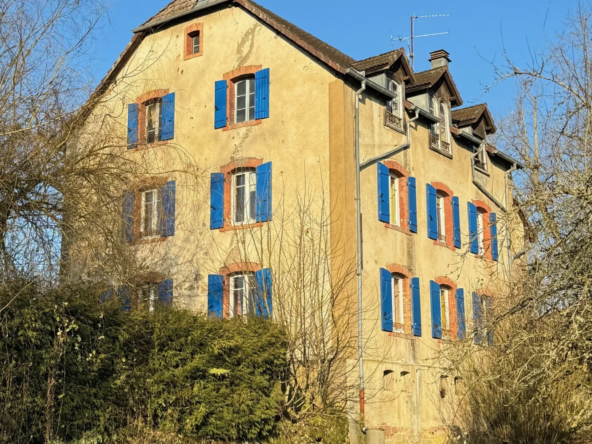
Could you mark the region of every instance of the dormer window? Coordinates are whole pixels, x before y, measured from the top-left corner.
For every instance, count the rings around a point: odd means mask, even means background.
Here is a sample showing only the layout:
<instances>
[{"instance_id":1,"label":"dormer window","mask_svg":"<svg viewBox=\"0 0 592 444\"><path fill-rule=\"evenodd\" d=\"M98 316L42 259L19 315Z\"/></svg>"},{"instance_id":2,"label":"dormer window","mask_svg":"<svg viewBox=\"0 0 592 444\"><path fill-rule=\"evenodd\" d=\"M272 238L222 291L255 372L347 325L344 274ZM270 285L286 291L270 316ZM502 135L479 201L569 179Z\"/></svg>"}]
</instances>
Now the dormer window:
<instances>
[{"instance_id":1,"label":"dormer window","mask_svg":"<svg viewBox=\"0 0 592 444\"><path fill-rule=\"evenodd\" d=\"M388 90L393 93L396 97L387 101L387 111L385 121L385 125L399 131L403 131L403 89L402 84L397 81L392 79L387 79L388 86Z\"/></svg>"},{"instance_id":2,"label":"dormer window","mask_svg":"<svg viewBox=\"0 0 592 444\"><path fill-rule=\"evenodd\" d=\"M440 119L440 122L431 124L431 148L442 151L451 155L450 134L450 105L446 102L434 96L429 97L429 110L431 114Z\"/></svg>"},{"instance_id":3,"label":"dormer window","mask_svg":"<svg viewBox=\"0 0 592 444\"><path fill-rule=\"evenodd\" d=\"M475 166L479 169L486 172L488 167L487 162L487 153L485 143L482 143L477 149L477 154L475 160Z\"/></svg>"}]
</instances>

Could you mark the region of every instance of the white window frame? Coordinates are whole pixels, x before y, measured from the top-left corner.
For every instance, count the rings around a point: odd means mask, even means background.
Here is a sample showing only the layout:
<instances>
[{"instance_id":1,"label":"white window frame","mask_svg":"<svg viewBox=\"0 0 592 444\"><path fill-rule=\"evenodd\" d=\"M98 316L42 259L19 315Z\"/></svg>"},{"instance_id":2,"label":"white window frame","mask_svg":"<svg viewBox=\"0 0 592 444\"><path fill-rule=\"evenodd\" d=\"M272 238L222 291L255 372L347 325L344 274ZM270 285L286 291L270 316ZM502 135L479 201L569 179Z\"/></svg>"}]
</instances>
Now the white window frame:
<instances>
[{"instance_id":1,"label":"white window frame","mask_svg":"<svg viewBox=\"0 0 592 444\"><path fill-rule=\"evenodd\" d=\"M392 290L392 294L393 302L392 300L393 314L393 322L397 324L404 325L405 318L404 317L404 291L403 284L404 286L405 277L399 274L394 273L391 280Z\"/></svg>"},{"instance_id":2,"label":"white window frame","mask_svg":"<svg viewBox=\"0 0 592 444\"><path fill-rule=\"evenodd\" d=\"M437 190L436 198L437 208L437 233L439 241L446 241L446 213L445 209L446 197L444 194Z\"/></svg>"},{"instance_id":3,"label":"white window frame","mask_svg":"<svg viewBox=\"0 0 592 444\"><path fill-rule=\"evenodd\" d=\"M244 317L249 314L249 309L254 309L254 307L249 307L254 303L254 299L256 290L256 279L255 274L245 272L231 275L229 281L229 318L239 317L240 316ZM243 279L242 297L241 304L241 312L237 314L237 309L236 305L237 297L236 293L240 290L235 286L239 278Z\"/></svg>"},{"instance_id":4,"label":"white window frame","mask_svg":"<svg viewBox=\"0 0 592 444\"><path fill-rule=\"evenodd\" d=\"M232 191L231 195L232 205L231 217L232 225L247 225L256 223L256 213L256 209L254 206L256 203L256 169L243 169L232 173ZM237 185L239 175L240 176L245 176L244 185L240 186L245 188L243 221L237 221L237 197L239 184Z\"/></svg>"},{"instance_id":5,"label":"white window frame","mask_svg":"<svg viewBox=\"0 0 592 444\"><path fill-rule=\"evenodd\" d=\"M192 54L197 54L200 52L201 44L201 32L197 31L192 34L194 35L190 35L192 46ZM196 43L196 38L197 40L197 46Z\"/></svg>"},{"instance_id":6,"label":"white window frame","mask_svg":"<svg viewBox=\"0 0 592 444\"><path fill-rule=\"evenodd\" d=\"M442 329L448 331L450 330L450 288L441 284L440 289L440 301L442 324Z\"/></svg>"},{"instance_id":7,"label":"white window frame","mask_svg":"<svg viewBox=\"0 0 592 444\"><path fill-rule=\"evenodd\" d=\"M479 256L484 256L485 252L484 247L484 220L485 214L481 211L477 210L477 232L478 246Z\"/></svg>"},{"instance_id":8,"label":"white window frame","mask_svg":"<svg viewBox=\"0 0 592 444\"><path fill-rule=\"evenodd\" d=\"M440 100L439 103L439 116L441 120L440 126L439 131L440 129L440 143L443 139L445 143L450 143L450 132L449 109L449 105L447 102ZM445 136L442 139L442 133Z\"/></svg>"},{"instance_id":9,"label":"white window frame","mask_svg":"<svg viewBox=\"0 0 592 444\"><path fill-rule=\"evenodd\" d=\"M162 99L159 98L152 101L145 105L145 131L146 143L153 143L157 142L161 140L161 131L160 124L162 113ZM154 127L151 129L149 126L149 116L152 108L155 109L154 113L155 117L154 122ZM152 131L154 134L154 140L149 141L149 135Z\"/></svg>"},{"instance_id":10,"label":"white window frame","mask_svg":"<svg viewBox=\"0 0 592 444\"><path fill-rule=\"evenodd\" d=\"M156 284L151 283L143 286L138 290L138 299L144 303L144 296L147 295L147 299L149 310L149 312L154 312L157 299L158 301L158 289Z\"/></svg>"},{"instance_id":11,"label":"white window frame","mask_svg":"<svg viewBox=\"0 0 592 444\"><path fill-rule=\"evenodd\" d=\"M141 209L140 232L141 237L146 238L160 237L160 226L159 228L160 220L160 194L158 189L154 188L152 189L141 191ZM146 231L146 199L148 194L152 193L154 197L153 198L151 211L152 213L151 226L148 234Z\"/></svg>"},{"instance_id":12,"label":"white window frame","mask_svg":"<svg viewBox=\"0 0 592 444\"><path fill-rule=\"evenodd\" d=\"M400 227L401 223L400 192L400 177L391 171L390 174L390 223L393 225Z\"/></svg>"},{"instance_id":13,"label":"white window frame","mask_svg":"<svg viewBox=\"0 0 592 444\"><path fill-rule=\"evenodd\" d=\"M477 154L477 159L482 163L483 167L480 166L477 168L487 171L488 167L486 147L485 143L483 143L478 147Z\"/></svg>"},{"instance_id":14,"label":"white window frame","mask_svg":"<svg viewBox=\"0 0 592 444\"><path fill-rule=\"evenodd\" d=\"M253 76L250 76L236 81L235 85L235 102L234 123L243 123L253 121L255 120L255 80ZM238 91L239 85L243 83L245 84L245 108L240 109L245 111L245 120L239 121L238 118L239 109L238 105L239 94ZM250 112L251 108L253 110L252 117Z\"/></svg>"},{"instance_id":15,"label":"white window frame","mask_svg":"<svg viewBox=\"0 0 592 444\"><path fill-rule=\"evenodd\" d=\"M403 92L404 90L401 83L393 79L389 79L388 85L390 91L396 94L396 98L390 100L390 112L397 117L403 119Z\"/></svg>"},{"instance_id":16,"label":"white window frame","mask_svg":"<svg viewBox=\"0 0 592 444\"><path fill-rule=\"evenodd\" d=\"M428 95L429 99L428 98L429 104L429 109L430 113L436 117L438 117L439 111L439 102L438 98L434 95ZM432 123L431 131L432 135L437 135L439 139L440 137L440 125L437 121L436 123Z\"/></svg>"}]
</instances>

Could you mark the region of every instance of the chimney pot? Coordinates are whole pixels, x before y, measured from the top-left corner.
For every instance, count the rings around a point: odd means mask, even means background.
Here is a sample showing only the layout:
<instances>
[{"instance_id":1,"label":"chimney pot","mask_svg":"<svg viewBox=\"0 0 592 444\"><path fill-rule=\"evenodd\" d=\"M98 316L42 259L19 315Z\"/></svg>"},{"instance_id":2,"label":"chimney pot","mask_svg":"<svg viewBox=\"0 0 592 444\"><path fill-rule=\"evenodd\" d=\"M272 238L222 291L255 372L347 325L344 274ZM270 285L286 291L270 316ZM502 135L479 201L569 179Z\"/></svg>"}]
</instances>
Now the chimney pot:
<instances>
[{"instance_id":1,"label":"chimney pot","mask_svg":"<svg viewBox=\"0 0 592 444\"><path fill-rule=\"evenodd\" d=\"M449 54L446 50L440 49L441 50L434 51L430 53L430 60L432 69L444 66L444 67L448 67L450 62Z\"/></svg>"}]
</instances>

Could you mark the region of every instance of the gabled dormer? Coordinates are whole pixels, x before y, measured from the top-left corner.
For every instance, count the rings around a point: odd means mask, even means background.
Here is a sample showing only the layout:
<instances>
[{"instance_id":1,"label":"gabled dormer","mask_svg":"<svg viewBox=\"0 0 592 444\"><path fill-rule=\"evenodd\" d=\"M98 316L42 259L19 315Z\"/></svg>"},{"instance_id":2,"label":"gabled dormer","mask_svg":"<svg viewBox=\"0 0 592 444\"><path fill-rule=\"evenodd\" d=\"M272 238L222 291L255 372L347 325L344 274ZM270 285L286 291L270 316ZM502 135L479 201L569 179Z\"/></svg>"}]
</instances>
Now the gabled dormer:
<instances>
[{"instance_id":1,"label":"gabled dormer","mask_svg":"<svg viewBox=\"0 0 592 444\"><path fill-rule=\"evenodd\" d=\"M385 125L398 131L404 132L404 113L405 91L407 86L412 83L413 75L412 70L404 53L404 49L402 48L396 50L356 62L351 66L358 71L364 72L366 77L370 80L395 94L395 98L386 102L385 119Z\"/></svg>"},{"instance_id":2,"label":"gabled dormer","mask_svg":"<svg viewBox=\"0 0 592 444\"><path fill-rule=\"evenodd\" d=\"M495 133L496 129L495 124L486 104L480 104L469 107L452 111L452 123L457 126L456 136L461 139L466 143L472 146L473 152L477 153L475 160L475 167L484 172L488 171L489 164L488 159L488 150L492 155L495 150L492 146L488 148L487 140L487 136Z\"/></svg>"}]
</instances>

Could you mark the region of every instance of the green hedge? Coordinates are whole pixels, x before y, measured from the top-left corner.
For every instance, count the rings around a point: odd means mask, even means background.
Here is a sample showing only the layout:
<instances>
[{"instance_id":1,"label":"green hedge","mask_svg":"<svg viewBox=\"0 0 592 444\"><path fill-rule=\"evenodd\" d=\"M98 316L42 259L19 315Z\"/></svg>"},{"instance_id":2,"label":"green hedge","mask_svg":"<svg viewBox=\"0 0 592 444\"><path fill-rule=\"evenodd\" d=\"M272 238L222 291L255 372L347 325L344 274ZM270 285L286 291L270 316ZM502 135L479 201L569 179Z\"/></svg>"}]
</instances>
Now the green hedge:
<instances>
[{"instance_id":1,"label":"green hedge","mask_svg":"<svg viewBox=\"0 0 592 444\"><path fill-rule=\"evenodd\" d=\"M43 443L46 437L68 441L91 435L108 442L118 437L131 424L142 424L153 430L172 433L188 438L233 441L265 440L275 434L283 400L279 380L285 368L286 344L282 330L270 321L255 319L248 322L211 320L187 312L161 308L151 315L145 311L122 312L117 299L100 305L96 289L70 287L44 292L33 284L20 282L0 288L0 309L8 305L0 314L0 442L21 443Z\"/></svg>"}]
</instances>

